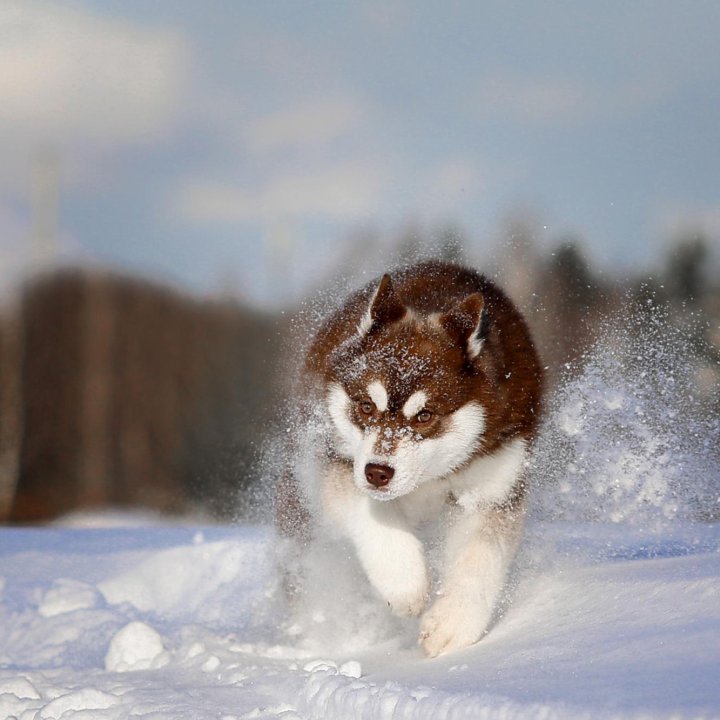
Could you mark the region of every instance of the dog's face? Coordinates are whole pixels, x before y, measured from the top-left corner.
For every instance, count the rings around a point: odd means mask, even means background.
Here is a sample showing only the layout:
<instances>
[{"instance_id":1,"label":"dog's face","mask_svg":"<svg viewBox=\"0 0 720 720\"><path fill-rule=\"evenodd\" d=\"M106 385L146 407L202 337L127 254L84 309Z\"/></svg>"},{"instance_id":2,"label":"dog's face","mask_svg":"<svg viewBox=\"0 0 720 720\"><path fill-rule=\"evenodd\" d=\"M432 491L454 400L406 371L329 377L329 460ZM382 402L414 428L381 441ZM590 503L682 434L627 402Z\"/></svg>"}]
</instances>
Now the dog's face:
<instances>
[{"instance_id":1,"label":"dog's face","mask_svg":"<svg viewBox=\"0 0 720 720\"><path fill-rule=\"evenodd\" d=\"M337 349L331 358L332 374L327 397L327 406L334 430L337 452L352 461L354 480L358 488L383 501L409 493L422 483L447 476L470 459L481 444L486 422L486 412L482 402L483 373L475 361L483 346L478 334L482 312L482 298L473 295L454 312L428 319L414 317L407 309L400 307L392 289L381 284L356 335Z\"/></svg>"}]
</instances>

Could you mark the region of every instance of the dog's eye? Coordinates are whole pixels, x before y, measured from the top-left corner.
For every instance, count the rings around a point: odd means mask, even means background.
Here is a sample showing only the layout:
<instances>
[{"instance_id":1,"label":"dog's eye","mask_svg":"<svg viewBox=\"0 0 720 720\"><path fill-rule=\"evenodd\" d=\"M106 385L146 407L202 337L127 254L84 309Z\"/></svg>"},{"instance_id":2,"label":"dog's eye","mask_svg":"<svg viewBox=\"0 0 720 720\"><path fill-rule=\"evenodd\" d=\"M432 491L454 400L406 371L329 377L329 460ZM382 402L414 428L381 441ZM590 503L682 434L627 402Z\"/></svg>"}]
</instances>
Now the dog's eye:
<instances>
[{"instance_id":1,"label":"dog's eye","mask_svg":"<svg viewBox=\"0 0 720 720\"><path fill-rule=\"evenodd\" d=\"M420 411L416 416L417 422L423 424L430 422L433 418L433 413L430 411L425 409Z\"/></svg>"},{"instance_id":2,"label":"dog's eye","mask_svg":"<svg viewBox=\"0 0 720 720\"><path fill-rule=\"evenodd\" d=\"M372 402L367 400L362 400L364 401L359 401L357 406L361 414L368 416L372 415L374 411L375 407Z\"/></svg>"}]
</instances>

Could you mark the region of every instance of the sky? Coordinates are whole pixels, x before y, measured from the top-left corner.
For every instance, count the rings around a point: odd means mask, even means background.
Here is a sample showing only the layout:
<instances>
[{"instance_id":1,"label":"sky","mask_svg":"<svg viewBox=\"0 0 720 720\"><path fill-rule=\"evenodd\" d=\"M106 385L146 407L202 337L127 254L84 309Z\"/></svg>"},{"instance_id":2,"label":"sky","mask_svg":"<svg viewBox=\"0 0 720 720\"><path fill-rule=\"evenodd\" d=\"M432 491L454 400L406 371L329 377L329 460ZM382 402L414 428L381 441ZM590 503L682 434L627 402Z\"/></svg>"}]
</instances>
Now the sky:
<instances>
[{"instance_id":1,"label":"sky","mask_svg":"<svg viewBox=\"0 0 720 720\"><path fill-rule=\"evenodd\" d=\"M429 235L450 224L461 228L479 265L496 251L508 216L533 217L539 246L547 251L563 237L579 237L594 268L628 273L657 270L673 238L684 232L702 231L717 248L720 241L720 2L702 2L404 2L125 0L74 1L2 0L0 7L0 285L7 287L47 262L82 263L140 274L200 293L230 291L259 305L276 305L305 293L338 263L364 261L350 244L359 237L391 238L414 230Z\"/></svg>"}]
</instances>

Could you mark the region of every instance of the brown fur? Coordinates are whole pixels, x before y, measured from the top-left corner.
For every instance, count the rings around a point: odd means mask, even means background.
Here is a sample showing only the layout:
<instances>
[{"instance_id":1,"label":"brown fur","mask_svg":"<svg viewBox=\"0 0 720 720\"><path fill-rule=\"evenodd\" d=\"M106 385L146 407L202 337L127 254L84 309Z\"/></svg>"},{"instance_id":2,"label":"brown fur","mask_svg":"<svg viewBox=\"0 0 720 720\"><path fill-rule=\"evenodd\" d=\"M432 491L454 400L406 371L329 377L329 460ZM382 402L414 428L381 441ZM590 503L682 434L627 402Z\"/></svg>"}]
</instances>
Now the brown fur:
<instances>
[{"instance_id":1,"label":"brown fur","mask_svg":"<svg viewBox=\"0 0 720 720\"><path fill-rule=\"evenodd\" d=\"M383 309L383 319L366 338L356 340L358 326L378 286L376 280L352 296L320 329L309 350L306 361L307 374L326 382L339 381L359 396L372 374L380 368L393 374L385 385L396 389L397 394L390 398L390 410L398 410L404 401L403 388L411 388L421 383L434 389L438 404L436 413L441 416L451 412L470 399L478 400L487 412L487 427L483 444L478 453L492 453L508 440L517 437L532 439L537 427L541 408L542 369L526 323L509 298L491 281L471 270L447 263L426 262L392 274L392 300ZM468 361L458 340L463 328L463 301L479 295L484 315L481 331L484 339L483 350L475 361ZM442 314L441 327L416 329L410 321L403 319L402 307L423 316ZM369 360L365 368L359 368L355 362L358 357Z\"/></svg>"}]
</instances>

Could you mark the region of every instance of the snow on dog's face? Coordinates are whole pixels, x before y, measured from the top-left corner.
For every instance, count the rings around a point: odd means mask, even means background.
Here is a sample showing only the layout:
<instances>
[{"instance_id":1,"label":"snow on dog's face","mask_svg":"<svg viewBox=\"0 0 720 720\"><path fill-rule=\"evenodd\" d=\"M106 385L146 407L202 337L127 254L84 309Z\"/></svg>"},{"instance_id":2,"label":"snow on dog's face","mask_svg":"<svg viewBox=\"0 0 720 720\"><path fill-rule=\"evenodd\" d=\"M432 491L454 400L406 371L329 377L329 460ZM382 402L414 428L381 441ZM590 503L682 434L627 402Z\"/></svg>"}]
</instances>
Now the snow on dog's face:
<instances>
[{"instance_id":1,"label":"snow on dog's face","mask_svg":"<svg viewBox=\"0 0 720 720\"><path fill-rule=\"evenodd\" d=\"M327 406L335 433L335 450L352 463L354 480L358 488L381 500L388 500L409 493L421 484L448 475L466 463L481 446L486 420L483 399L488 390L482 370L475 361L483 347L479 335L484 301L480 295L471 295L446 314L425 318L418 317L402 305L394 293L390 279L387 275L381 283L355 335L336 349L331 358L332 376L327 395Z\"/></svg>"}]
</instances>

